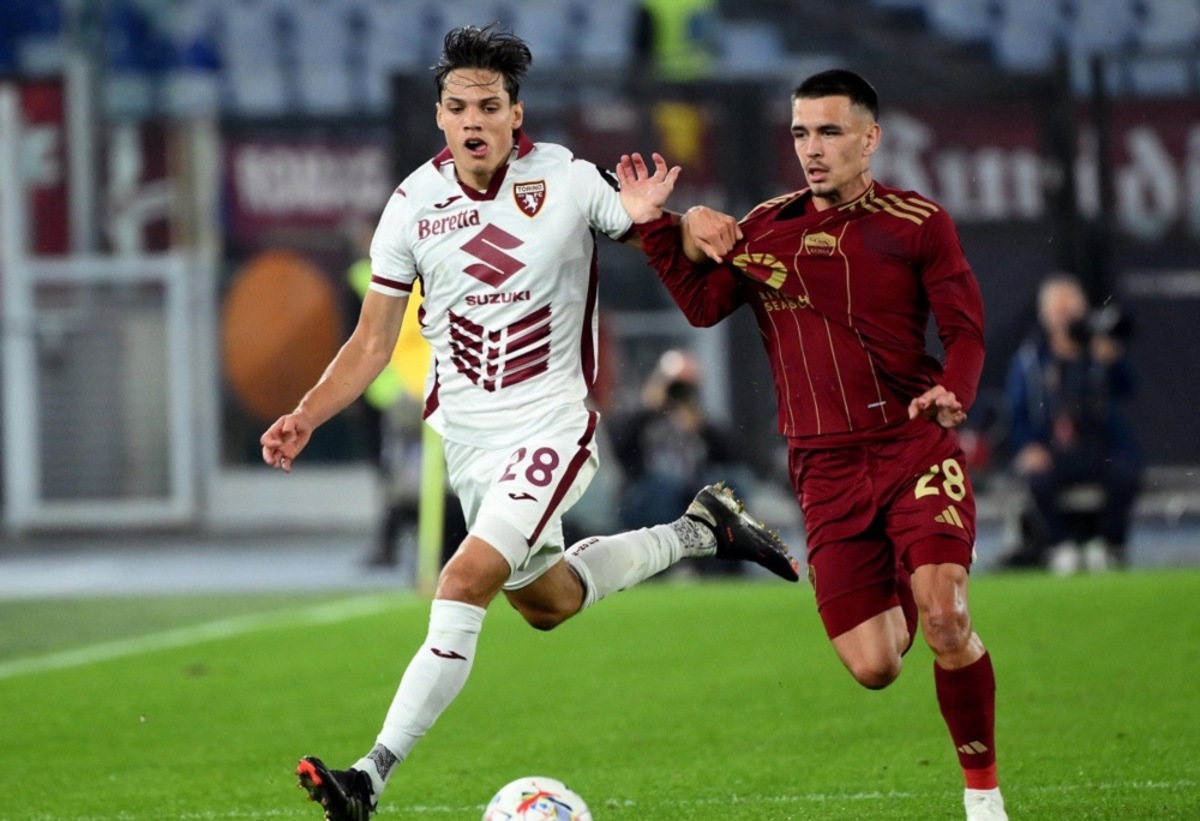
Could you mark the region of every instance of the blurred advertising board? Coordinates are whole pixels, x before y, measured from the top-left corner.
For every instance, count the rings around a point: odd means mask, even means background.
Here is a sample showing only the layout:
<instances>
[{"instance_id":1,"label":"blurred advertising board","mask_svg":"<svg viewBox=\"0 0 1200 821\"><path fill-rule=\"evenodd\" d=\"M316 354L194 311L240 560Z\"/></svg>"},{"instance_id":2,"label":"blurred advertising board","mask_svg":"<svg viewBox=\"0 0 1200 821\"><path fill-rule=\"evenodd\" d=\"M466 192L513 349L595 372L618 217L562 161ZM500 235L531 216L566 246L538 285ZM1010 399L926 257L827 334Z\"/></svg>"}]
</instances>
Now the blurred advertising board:
<instances>
[{"instance_id":1,"label":"blurred advertising board","mask_svg":"<svg viewBox=\"0 0 1200 821\"><path fill-rule=\"evenodd\" d=\"M67 253L70 245L65 104L65 87L61 77L46 78L13 80L19 94L19 107L24 119L21 154L22 166L29 189L29 248L32 253L40 255Z\"/></svg>"},{"instance_id":2,"label":"blurred advertising board","mask_svg":"<svg viewBox=\"0 0 1200 821\"><path fill-rule=\"evenodd\" d=\"M960 224L1039 221L1048 217L1047 186L1057 172L1047 157L1043 124L1046 110L1035 103L982 101L978 104L886 108L880 116L884 137L871 165L876 178L891 185L917 191L943 205ZM1200 241L1200 101L1188 97L1156 100L1113 100L1109 105L1112 156L1104 159L1112 167L1116 226L1124 238L1140 241L1174 240ZM1098 136L1085 106L1081 105L1077 115L1077 145L1075 156L1076 195L1082 215L1094 217L1100 206L1100 159L1097 154ZM794 190L805 185L782 112L775 112L776 158L785 189Z\"/></svg>"}]
</instances>

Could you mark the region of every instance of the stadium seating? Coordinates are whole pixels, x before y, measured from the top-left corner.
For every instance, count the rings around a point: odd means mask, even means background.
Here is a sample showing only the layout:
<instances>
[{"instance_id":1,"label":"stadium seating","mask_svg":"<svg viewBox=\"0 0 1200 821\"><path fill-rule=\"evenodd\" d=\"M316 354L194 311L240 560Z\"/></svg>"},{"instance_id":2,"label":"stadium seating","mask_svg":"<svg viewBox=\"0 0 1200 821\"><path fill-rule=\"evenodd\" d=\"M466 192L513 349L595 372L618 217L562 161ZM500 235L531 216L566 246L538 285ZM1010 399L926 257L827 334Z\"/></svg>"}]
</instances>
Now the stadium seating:
<instances>
[{"instance_id":1,"label":"stadium seating","mask_svg":"<svg viewBox=\"0 0 1200 821\"><path fill-rule=\"evenodd\" d=\"M1096 54L1115 56L1118 69L1107 73L1104 81L1109 85L1143 93L1178 93L1197 88L1196 50L1200 43L1200 0L869 0L876 8L923 14L929 28L944 38L969 43L987 43L998 66L1020 74L1049 71L1060 53L1067 54L1073 86L1080 92L1090 88L1089 59Z\"/></svg>"},{"instance_id":2,"label":"stadium seating","mask_svg":"<svg viewBox=\"0 0 1200 821\"><path fill-rule=\"evenodd\" d=\"M967 41L981 41L988 37L995 23L995 6L988 0L924 0L923 7L933 28L942 35L950 38Z\"/></svg>"},{"instance_id":3,"label":"stadium seating","mask_svg":"<svg viewBox=\"0 0 1200 821\"><path fill-rule=\"evenodd\" d=\"M535 72L562 65L609 68L628 64L637 0L406 0L111 0L103 5L102 34L109 78L108 103L125 112L157 106L178 114L218 110L247 115L330 114L383 110L388 100L388 78L394 71L427 67L436 61L443 33L456 24L499 22L526 36L535 54ZM1119 65L1106 80L1149 93L1178 93L1198 88L1196 50L1200 43L1200 0L856 0L921 27L949 42L986 46L997 66L1022 75L1050 70L1059 54L1066 53L1077 90L1089 87L1088 60L1095 53L1119 55ZM65 9L62 0L0 0L0 72L45 73L61 69ZM770 74L796 64L778 20L748 17L732 2L724 25L726 74L741 76Z\"/></svg>"},{"instance_id":4,"label":"stadium seating","mask_svg":"<svg viewBox=\"0 0 1200 821\"><path fill-rule=\"evenodd\" d=\"M30 73L47 73L58 69L61 65L62 10L58 0L44 0L34 3L23 0L0 0L0 73L22 71Z\"/></svg>"},{"instance_id":5,"label":"stadium seating","mask_svg":"<svg viewBox=\"0 0 1200 821\"><path fill-rule=\"evenodd\" d=\"M436 63L444 33L455 25L500 22L529 39L538 71L560 65L619 66L630 60L636 0L608 0L601 6L588 0L154 0L111 0L103 5L95 40L103 43L108 81L106 100L122 113L136 114L160 104L169 112L183 114L216 109L243 115L330 114L383 110L388 100L388 77L397 70L424 68ZM48 73L60 70L64 51L62 0L0 0L0 73Z\"/></svg>"}]
</instances>

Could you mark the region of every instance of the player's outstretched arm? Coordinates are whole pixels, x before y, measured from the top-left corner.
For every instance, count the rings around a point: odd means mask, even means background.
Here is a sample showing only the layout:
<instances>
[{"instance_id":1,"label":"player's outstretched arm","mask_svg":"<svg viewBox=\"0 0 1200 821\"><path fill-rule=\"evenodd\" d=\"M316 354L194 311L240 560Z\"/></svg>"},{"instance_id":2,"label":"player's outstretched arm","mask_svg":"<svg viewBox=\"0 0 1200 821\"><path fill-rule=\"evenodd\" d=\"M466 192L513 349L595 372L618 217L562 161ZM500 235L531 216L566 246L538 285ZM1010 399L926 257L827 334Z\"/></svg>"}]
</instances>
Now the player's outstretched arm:
<instances>
[{"instance_id":1,"label":"player's outstretched arm","mask_svg":"<svg viewBox=\"0 0 1200 821\"><path fill-rule=\"evenodd\" d=\"M277 419L260 438L264 463L289 473L293 462L308 443L315 429L351 404L383 370L389 363L399 334L408 301L407 297L390 297L368 290L354 331L336 355L316 384L303 397L295 410Z\"/></svg>"},{"instance_id":2,"label":"player's outstretched arm","mask_svg":"<svg viewBox=\"0 0 1200 821\"><path fill-rule=\"evenodd\" d=\"M681 169L677 166L668 169L664 158L658 152L652 155L656 170L652 173L639 153L622 156L617 168L617 176L620 184L622 204L636 225L656 220L663 215L665 203L672 192ZM735 218L704 206L695 206L683 216L681 235L684 253L691 261L699 263L708 260L720 263L736 241L742 238L742 232Z\"/></svg>"}]
</instances>

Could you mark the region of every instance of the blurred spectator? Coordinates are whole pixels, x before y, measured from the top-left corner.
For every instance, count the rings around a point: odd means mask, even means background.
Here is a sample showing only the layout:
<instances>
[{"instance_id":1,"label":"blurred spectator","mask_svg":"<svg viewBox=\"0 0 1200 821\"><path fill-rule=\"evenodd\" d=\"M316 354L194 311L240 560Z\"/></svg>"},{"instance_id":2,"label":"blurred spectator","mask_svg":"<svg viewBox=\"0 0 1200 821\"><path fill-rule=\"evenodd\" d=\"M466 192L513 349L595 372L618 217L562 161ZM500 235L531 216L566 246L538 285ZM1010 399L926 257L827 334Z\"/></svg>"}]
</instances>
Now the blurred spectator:
<instances>
[{"instance_id":1,"label":"blurred spectator","mask_svg":"<svg viewBox=\"0 0 1200 821\"><path fill-rule=\"evenodd\" d=\"M716 0L642 0L635 20L634 39L634 54L639 67L651 70L657 79L673 82L684 82L708 77L719 54L718 41L718 11Z\"/></svg>"},{"instance_id":2,"label":"blurred spectator","mask_svg":"<svg viewBox=\"0 0 1200 821\"><path fill-rule=\"evenodd\" d=\"M664 520L664 516L689 504L697 487L724 480L744 495L751 491L749 470L737 458L725 431L709 420L703 408L699 391L699 368L693 356L678 350L666 351L643 385L640 408L615 425L613 449L625 473L625 483L620 492L619 519L622 530L647 527ZM695 567L701 571L737 572L741 569L736 563L700 560Z\"/></svg>"},{"instance_id":3,"label":"blurred spectator","mask_svg":"<svg viewBox=\"0 0 1200 821\"><path fill-rule=\"evenodd\" d=\"M1131 326L1112 305L1093 313L1077 278L1057 272L1046 278L1038 290L1038 327L1022 345L1010 365L1007 381L1015 472L1027 481L1037 520L1034 537L1012 564L1047 564L1057 573L1072 573L1082 568L1098 570L1125 563L1131 510L1138 491L1142 467L1139 449L1119 403L1134 392L1134 377L1124 351ZM1093 519L1091 528L1072 527L1081 519Z\"/></svg>"}]
</instances>

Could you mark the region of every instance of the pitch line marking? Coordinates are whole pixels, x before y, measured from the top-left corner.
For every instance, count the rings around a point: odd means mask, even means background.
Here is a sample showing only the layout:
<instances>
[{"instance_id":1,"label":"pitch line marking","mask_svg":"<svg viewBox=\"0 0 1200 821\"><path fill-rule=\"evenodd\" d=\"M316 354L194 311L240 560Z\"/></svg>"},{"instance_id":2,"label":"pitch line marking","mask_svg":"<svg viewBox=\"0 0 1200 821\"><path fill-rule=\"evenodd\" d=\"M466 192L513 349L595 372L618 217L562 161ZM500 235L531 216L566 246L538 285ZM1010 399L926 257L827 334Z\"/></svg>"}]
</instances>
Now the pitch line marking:
<instances>
[{"instance_id":1,"label":"pitch line marking","mask_svg":"<svg viewBox=\"0 0 1200 821\"><path fill-rule=\"evenodd\" d=\"M399 601L396 597L372 596L322 604L300 609L251 614L119 640L109 641L43 655L0 662L0 680L72 668L169 649L175 649L264 630L283 628L297 624L314 625L334 623L379 613L396 607Z\"/></svg>"}]
</instances>

